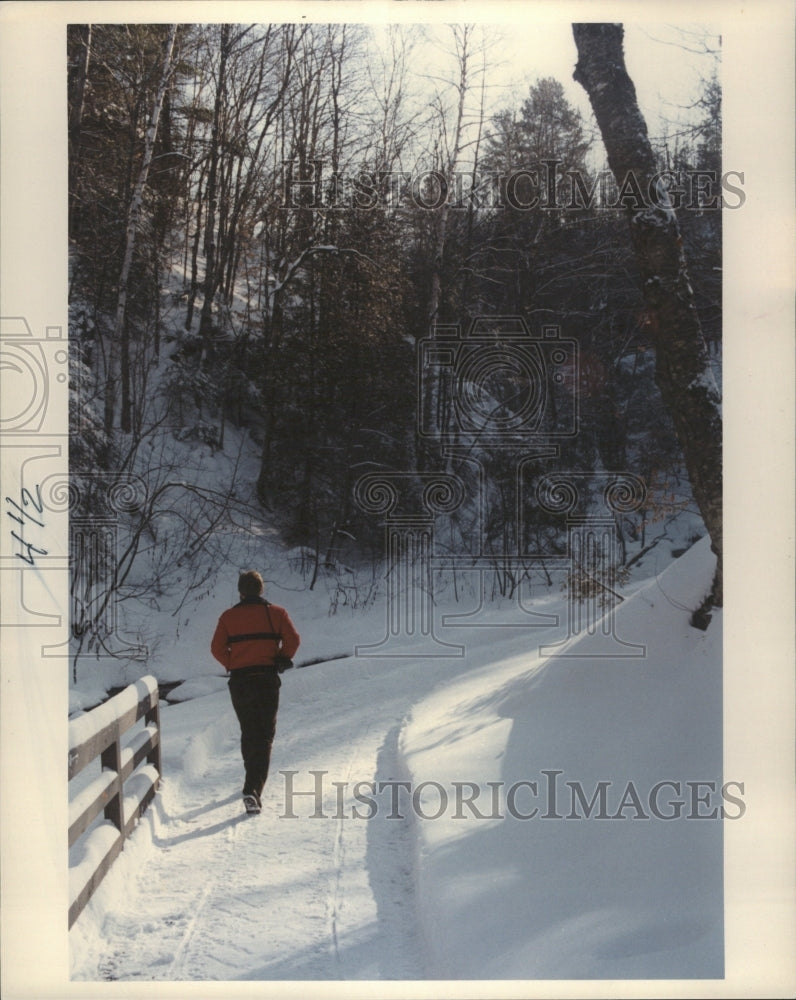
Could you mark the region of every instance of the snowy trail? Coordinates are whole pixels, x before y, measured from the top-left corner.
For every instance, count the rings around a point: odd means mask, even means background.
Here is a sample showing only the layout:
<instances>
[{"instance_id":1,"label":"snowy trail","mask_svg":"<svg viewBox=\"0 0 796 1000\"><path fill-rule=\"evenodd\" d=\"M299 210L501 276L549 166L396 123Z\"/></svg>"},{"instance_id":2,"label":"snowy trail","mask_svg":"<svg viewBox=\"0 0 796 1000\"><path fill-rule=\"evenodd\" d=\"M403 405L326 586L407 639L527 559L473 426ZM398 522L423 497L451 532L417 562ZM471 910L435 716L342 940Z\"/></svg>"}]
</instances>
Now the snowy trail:
<instances>
[{"instance_id":1,"label":"snowy trail","mask_svg":"<svg viewBox=\"0 0 796 1000\"><path fill-rule=\"evenodd\" d=\"M509 608L491 615L491 627L462 629L463 659L386 659L346 657L285 673L272 767L260 817L245 817L240 799L242 780L238 726L221 677L193 678L193 699L162 709L164 779L161 792L70 935L73 979L137 981L354 981L359 980L720 978L724 969L722 822L744 815L743 784L722 770L721 618L706 632L690 627L688 608L697 606L712 577L713 558L706 540L634 592L615 614L616 635L644 641L644 657L600 658L603 631L575 638L562 658L546 660L536 653L541 635L505 622ZM539 604L539 609L562 614L563 599Z\"/></svg>"},{"instance_id":2,"label":"snowy trail","mask_svg":"<svg viewBox=\"0 0 796 1000\"><path fill-rule=\"evenodd\" d=\"M102 906L102 953L84 953L74 978L114 980L338 980L422 978L414 919L411 852L414 844L407 823L389 819L385 811L365 822L352 816L352 809L367 812L351 795L356 783L398 780L397 741L400 724L414 702L431 690L445 664L346 659L284 675L277 735L261 816L245 817L240 800L242 776L238 728L226 690L163 709L164 754L162 791L92 906Z\"/></svg>"}]
</instances>

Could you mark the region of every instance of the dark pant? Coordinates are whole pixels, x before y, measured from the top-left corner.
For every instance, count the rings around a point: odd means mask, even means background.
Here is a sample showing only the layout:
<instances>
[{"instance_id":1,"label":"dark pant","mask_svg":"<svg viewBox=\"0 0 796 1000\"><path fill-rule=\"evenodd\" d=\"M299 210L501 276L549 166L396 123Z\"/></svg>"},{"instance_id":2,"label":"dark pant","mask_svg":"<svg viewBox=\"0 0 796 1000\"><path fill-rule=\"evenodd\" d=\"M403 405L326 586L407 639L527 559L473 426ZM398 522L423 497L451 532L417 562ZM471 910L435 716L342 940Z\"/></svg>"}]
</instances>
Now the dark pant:
<instances>
[{"instance_id":1,"label":"dark pant","mask_svg":"<svg viewBox=\"0 0 796 1000\"><path fill-rule=\"evenodd\" d=\"M275 733L281 680L275 669L252 671L244 668L230 672L229 687L232 703L241 727L241 751L245 768L244 795L253 793L260 797L268 775L272 745Z\"/></svg>"}]
</instances>

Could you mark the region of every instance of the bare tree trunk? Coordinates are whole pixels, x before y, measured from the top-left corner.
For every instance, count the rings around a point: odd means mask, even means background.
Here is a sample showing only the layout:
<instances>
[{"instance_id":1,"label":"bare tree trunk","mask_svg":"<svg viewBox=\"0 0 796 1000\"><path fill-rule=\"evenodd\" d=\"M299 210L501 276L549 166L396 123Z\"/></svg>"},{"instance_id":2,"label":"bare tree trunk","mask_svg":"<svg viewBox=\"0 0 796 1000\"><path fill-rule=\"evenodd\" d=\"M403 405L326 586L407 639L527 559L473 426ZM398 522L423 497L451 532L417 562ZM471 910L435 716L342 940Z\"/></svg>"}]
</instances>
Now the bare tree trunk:
<instances>
[{"instance_id":1,"label":"bare tree trunk","mask_svg":"<svg viewBox=\"0 0 796 1000\"><path fill-rule=\"evenodd\" d=\"M177 26L173 23L170 27L165 47L163 68L146 135L143 159L128 211L126 228L125 253L120 275L115 323L111 341L105 401L104 421L106 433L110 434L113 427L115 405L117 372L120 350L127 375L122 386L127 398L122 403L122 425L124 430L130 430L129 381L129 350L126 313L129 279L136 242L138 221L151 162L162 104L171 73L172 58Z\"/></svg>"},{"instance_id":2,"label":"bare tree trunk","mask_svg":"<svg viewBox=\"0 0 796 1000\"><path fill-rule=\"evenodd\" d=\"M626 199L633 248L640 272L644 299L654 333L656 360L656 382L674 423L694 495L718 560L712 593L706 604L722 605L722 423L719 394L712 371L689 280L677 219L663 185L656 179L656 166L645 123L636 99L635 89L624 65L622 24L587 23L572 25L579 57L573 78L586 89L599 126L612 172Z\"/></svg>"},{"instance_id":3,"label":"bare tree trunk","mask_svg":"<svg viewBox=\"0 0 796 1000\"><path fill-rule=\"evenodd\" d=\"M212 326L212 307L217 285L216 272L216 218L218 206L218 182L221 108L224 101L226 78L226 65L230 50L230 25L224 24L221 29L219 72L214 107L211 141L209 177L207 191L207 211L205 229L204 251L206 264L202 308L200 317L199 332L202 343L202 360L205 361L210 349Z\"/></svg>"},{"instance_id":4,"label":"bare tree trunk","mask_svg":"<svg viewBox=\"0 0 796 1000\"><path fill-rule=\"evenodd\" d=\"M455 117L450 129L451 138L448 145L446 135L448 130L441 98L439 104L440 158L437 171L446 188L441 194L444 198L443 204L434 211L432 246L431 279L426 334L440 321L440 312L444 305L443 275L450 217L449 194L456 184L455 173L461 157L465 126L465 102L471 85L469 66L472 49L473 25L465 24L451 26L457 59L458 79L456 85L456 108ZM435 409L444 412L439 405L440 384L437 380L427 379L423 387L425 412L432 413ZM414 447L418 469L421 472L427 459L427 450L416 435Z\"/></svg>"},{"instance_id":5,"label":"bare tree trunk","mask_svg":"<svg viewBox=\"0 0 796 1000\"><path fill-rule=\"evenodd\" d=\"M190 269L190 281L185 322L184 326L185 330L190 332L192 326L196 297L199 289L198 276L198 257L203 221L203 192L202 187L204 180L204 171L202 171L198 180L196 202L197 206L196 217L196 229L192 241Z\"/></svg>"},{"instance_id":6,"label":"bare tree trunk","mask_svg":"<svg viewBox=\"0 0 796 1000\"><path fill-rule=\"evenodd\" d=\"M461 154L464 126L464 105L470 84L468 76L471 45L472 25L452 26L456 48L458 63L459 78L456 86L457 92L456 119L453 124L450 148L442 152L443 160L440 166L440 172L449 191L455 183L455 173ZM438 321L442 297L443 264L448 233L450 208L447 198L434 214L434 239L430 298L429 305L429 326ZM445 133L444 113L440 110L441 132Z\"/></svg>"},{"instance_id":7,"label":"bare tree trunk","mask_svg":"<svg viewBox=\"0 0 796 1000\"><path fill-rule=\"evenodd\" d=\"M82 120L84 108L85 88L91 56L92 30L91 24L77 26L74 28L80 39L80 56L74 68L70 68L69 81L69 109L68 132L69 158L69 232L72 237L76 236L80 205L80 192L78 191Z\"/></svg>"}]
</instances>

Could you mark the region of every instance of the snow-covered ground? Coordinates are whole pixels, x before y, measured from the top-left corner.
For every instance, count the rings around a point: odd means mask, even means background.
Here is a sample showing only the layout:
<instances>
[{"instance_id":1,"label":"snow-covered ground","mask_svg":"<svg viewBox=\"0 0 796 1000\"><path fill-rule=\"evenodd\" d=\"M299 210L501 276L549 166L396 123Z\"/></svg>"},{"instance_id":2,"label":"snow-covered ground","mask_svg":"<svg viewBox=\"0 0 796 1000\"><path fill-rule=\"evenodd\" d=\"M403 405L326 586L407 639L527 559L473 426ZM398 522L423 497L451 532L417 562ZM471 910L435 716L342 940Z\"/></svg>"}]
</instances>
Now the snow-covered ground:
<instances>
[{"instance_id":1,"label":"snow-covered ground","mask_svg":"<svg viewBox=\"0 0 796 1000\"><path fill-rule=\"evenodd\" d=\"M690 613L709 590L714 564L706 539L675 561L699 531L698 519L679 496L664 521L650 525L647 541L660 540L634 569L609 630L568 640L566 596L559 584L522 589L522 604L494 602L478 612L477 577L460 569L455 588L444 572L435 591L435 620L445 642L461 644L463 657L427 658L421 636L406 639L399 658L362 655L386 633L381 571L341 565L321 573L313 590L302 551L288 551L263 512L244 503L257 476L259 450L247 431L227 425L223 449L163 431L139 449L137 471L149 482L163 468L174 481L127 582L140 598L118 602L118 643L149 647L145 662L81 656L69 694L71 718L101 701L107 690L153 673L161 684L180 681L162 710L163 776L160 793L69 935L71 978L76 982L153 982L721 978L723 971L723 931L721 614L704 633L689 626ZM284 675L276 743L261 816L249 818L242 813L239 732L222 672L207 648L219 614L234 601L238 568L262 569L269 599L288 608L303 637L296 669ZM183 525L202 532L211 514L178 484L184 479L219 497L232 486L231 506L209 533L204 550L180 569ZM76 892L92 847L81 840L69 854ZM528 610L559 620L559 627L531 628ZM164 355L151 384L167 385L172 365ZM567 656L542 656L541 643Z\"/></svg>"},{"instance_id":2,"label":"snow-covered ground","mask_svg":"<svg viewBox=\"0 0 796 1000\"><path fill-rule=\"evenodd\" d=\"M557 634L517 628L456 629L467 653L463 659L346 657L285 673L272 768L260 817L242 815L238 728L223 681L197 646L196 671L183 701L162 708L164 782L160 793L69 936L73 979L130 981L721 978L723 972L722 805L733 819L745 806L722 796L721 615L705 633L689 627L688 613L709 587L713 561L705 540L636 591L615 613L615 634L647 646L644 658L591 658L589 635L564 650L576 657L539 658L538 646ZM336 655L346 648L344 618L307 620L305 655ZM376 609L368 618L374 639L385 625ZM563 614L564 606L547 597L544 611Z\"/></svg>"}]
</instances>

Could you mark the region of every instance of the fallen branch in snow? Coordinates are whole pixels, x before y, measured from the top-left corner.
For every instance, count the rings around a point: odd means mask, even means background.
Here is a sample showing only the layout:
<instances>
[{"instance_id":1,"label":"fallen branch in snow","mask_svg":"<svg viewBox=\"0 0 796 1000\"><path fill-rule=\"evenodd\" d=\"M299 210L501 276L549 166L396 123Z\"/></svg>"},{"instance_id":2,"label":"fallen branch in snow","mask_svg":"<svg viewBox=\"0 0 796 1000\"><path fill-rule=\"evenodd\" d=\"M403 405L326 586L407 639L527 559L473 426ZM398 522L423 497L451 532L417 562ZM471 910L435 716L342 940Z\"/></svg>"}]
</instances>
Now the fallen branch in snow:
<instances>
[{"instance_id":1,"label":"fallen branch in snow","mask_svg":"<svg viewBox=\"0 0 796 1000\"><path fill-rule=\"evenodd\" d=\"M593 576L583 569L581 567L580 574L605 591L617 598L620 602L624 602L625 598L621 595Z\"/></svg>"},{"instance_id":2,"label":"fallen branch in snow","mask_svg":"<svg viewBox=\"0 0 796 1000\"><path fill-rule=\"evenodd\" d=\"M326 657L321 656L309 659L296 664L296 669L302 668L328 662L333 662L339 660L351 658L352 653L344 653Z\"/></svg>"}]
</instances>

